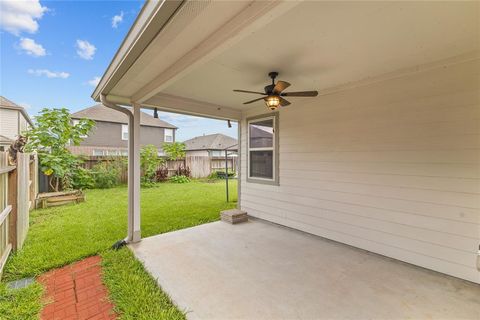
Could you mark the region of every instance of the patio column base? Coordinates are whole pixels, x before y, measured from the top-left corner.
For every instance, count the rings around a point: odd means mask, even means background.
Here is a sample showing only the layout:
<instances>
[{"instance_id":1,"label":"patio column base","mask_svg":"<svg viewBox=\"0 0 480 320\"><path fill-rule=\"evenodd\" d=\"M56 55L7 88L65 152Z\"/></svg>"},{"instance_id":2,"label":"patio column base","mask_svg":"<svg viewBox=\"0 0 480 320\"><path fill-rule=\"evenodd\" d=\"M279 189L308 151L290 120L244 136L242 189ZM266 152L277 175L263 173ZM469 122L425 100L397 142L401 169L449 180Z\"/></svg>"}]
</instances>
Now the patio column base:
<instances>
[{"instance_id":1,"label":"patio column base","mask_svg":"<svg viewBox=\"0 0 480 320\"><path fill-rule=\"evenodd\" d=\"M232 224L235 224L244 222L248 221L248 216L247 212L244 211L239 209L231 209L229 210L221 211L220 217L221 216L222 221Z\"/></svg>"},{"instance_id":2,"label":"patio column base","mask_svg":"<svg viewBox=\"0 0 480 320\"><path fill-rule=\"evenodd\" d=\"M141 231L139 230L133 232L133 236L131 242L134 243L139 242L141 239Z\"/></svg>"}]
</instances>

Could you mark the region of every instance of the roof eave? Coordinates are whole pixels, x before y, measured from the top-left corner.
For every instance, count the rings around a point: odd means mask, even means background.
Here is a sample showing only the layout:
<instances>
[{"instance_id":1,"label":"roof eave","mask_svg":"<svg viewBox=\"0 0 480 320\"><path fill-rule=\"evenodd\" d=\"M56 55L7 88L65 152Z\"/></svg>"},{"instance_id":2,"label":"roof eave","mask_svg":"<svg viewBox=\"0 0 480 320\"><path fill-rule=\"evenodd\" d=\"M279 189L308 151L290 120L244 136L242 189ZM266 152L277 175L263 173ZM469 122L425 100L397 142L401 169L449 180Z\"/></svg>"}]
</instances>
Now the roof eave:
<instances>
[{"instance_id":1,"label":"roof eave","mask_svg":"<svg viewBox=\"0 0 480 320\"><path fill-rule=\"evenodd\" d=\"M173 0L153 1L147 0L140 12L109 65L106 70L91 96L95 101L100 102L100 95L109 93L116 81L124 75L142 53L180 7L185 2L182 0Z\"/></svg>"}]
</instances>

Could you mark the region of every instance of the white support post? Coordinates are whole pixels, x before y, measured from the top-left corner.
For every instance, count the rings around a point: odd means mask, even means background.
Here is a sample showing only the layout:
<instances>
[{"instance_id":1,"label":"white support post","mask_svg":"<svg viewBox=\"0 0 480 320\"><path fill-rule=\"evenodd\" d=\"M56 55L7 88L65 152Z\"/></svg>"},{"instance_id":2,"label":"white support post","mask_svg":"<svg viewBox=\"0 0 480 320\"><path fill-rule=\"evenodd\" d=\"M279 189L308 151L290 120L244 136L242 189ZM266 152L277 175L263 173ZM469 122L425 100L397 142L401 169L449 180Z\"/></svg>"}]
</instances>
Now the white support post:
<instances>
[{"instance_id":1,"label":"white support post","mask_svg":"<svg viewBox=\"0 0 480 320\"><path fill-rule=\"evenodd\" d=\"M136 104L133 104L133 121L129 121L129 135L128 148L129 152L128 163L128 237L128 242L137 242L141 240L140 219L140 105Z\"/></svg>"},{"instance_id":2,"label":"white support post","mask_svg":"<svg viewBox=\"0 0 480 320\"><path fill-rule=\"evenodd\" d=\"M243 121L241 117L240 119L237 123L238 127L237 129L238 131L237 158L237 190L237 209L241 209L241 191L242 177L243 173L241 168L242 164L241 158L242 156L242 125ZM233 159L232 161L232 166L233 164Z\"/></svg>"}]
</instances>

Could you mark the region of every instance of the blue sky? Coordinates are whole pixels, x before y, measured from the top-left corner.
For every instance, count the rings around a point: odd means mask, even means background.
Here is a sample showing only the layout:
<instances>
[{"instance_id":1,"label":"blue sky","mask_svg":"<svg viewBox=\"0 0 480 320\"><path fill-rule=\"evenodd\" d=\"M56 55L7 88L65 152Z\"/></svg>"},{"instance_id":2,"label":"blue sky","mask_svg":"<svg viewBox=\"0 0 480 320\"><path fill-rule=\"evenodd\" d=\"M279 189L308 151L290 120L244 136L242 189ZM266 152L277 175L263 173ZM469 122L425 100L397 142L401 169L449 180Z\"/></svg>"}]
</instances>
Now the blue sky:
<instances>
[{"instance_id":1,"label":"blue sky","mask_svg":"<svg viewBox=\"0 0 480 320\"><path fill-rule=\"evenodd\" d=\"M30 115L34 116L43 108L65 107L73 112L95 104L90 96L94 88L95 83L102 75L143 5L143 1L38 1L0 0L0 94L25 107ZM236 125L229 129L224 121L199 118L161 112L160 117L164 120L170 122L178 127L177 139L181 141L199 135L220 132L234 137L238 134Z\"/></svg>"}]
</instances>

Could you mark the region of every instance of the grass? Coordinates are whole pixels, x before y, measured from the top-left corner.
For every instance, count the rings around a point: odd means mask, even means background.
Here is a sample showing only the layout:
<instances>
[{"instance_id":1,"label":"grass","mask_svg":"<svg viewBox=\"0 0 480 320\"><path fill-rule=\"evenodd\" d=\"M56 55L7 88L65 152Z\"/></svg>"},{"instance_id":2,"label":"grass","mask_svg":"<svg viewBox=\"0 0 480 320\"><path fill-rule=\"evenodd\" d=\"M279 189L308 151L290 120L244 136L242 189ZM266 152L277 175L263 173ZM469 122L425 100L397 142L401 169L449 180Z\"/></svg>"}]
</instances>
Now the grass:
<instances>
[{"instance_id":1,"label":"grass","mask_svg":"<svg viewBox=\"0 0 480 320\"><path fill-rule=\"evenodd\" d=\"M155 280L149 274L145 272L143 266L133 255L129 249L125 248L118 251L105 251L102 255L103 279L110 292L110 298L115 302L115 311L122 315L122 319L150 319L154 320L169 319L185 319L184 314L173 305L168 296L159 289Z\"/></svg>"},{"instance_id":2,"label":"grass","mask_svg":"<svg viewBox=\"0 0 480 320\"><path fill-rule=\"evenodd\" d=\"M43 292L43 287L37 283L32 284L25 288L15 290L11 290L7 288L5 283L0 283L0 319L22 320L35 319L40 311L42 306L41 299Z\"/></svg>"},{"instance_id":3,"label":"grass","mask_svg":"<svg viewBox=\"0 0 480 320\"><path fill-rule=\"evenodd\" d=\"M80 260L85 257L97 254L102 254L104 278L112 299L122 319L180 319L184 317L170 301L128 249L113 251L109 250L112 244L126 236L127 224L127 189L125 185L110 189L88 190L86 203L32 211L30 217L30 230L22 250L10 257L6 265L2 281L9 281L40 274L46 271ZM165 183L141 191L141 224L143 237L176 230L218 220L220 211L236 206L234 202L225 203L225 181L210 183L198 181L183 184ZM41 308L41 286L36 284L19 291L13 291L6 289L4 284L0 283L0 320L6 314L6 319L34 319ZM236 201L236 181L230 181L231 201ZM2 312L8 309L9 314Z\"/></svg>"},{"instance_id":4,"label":"grass","mask_svg":"<svg viewBox=\"0 0 480 320\"><path fill-rule=\"evenodd\" d=\"M5 269L4 280L13 280L31 276L35 276L53 268L59 267L98 253L110 247L116 241L125 238L127 227L127 189L124 185L118 188L87 190L87 201L81 204L50 208L31 212L31 226L23 249L10 257ZM147 237L153 235L189 227L208 222L218 220L220 211L235 206L235 202L225 203L224 182L208 183L195 181L185 184L166 183L147 189L142 189L141 196L141 219L142 237ZM231 194L236 196L236 181L232 181L230 188Z\"/></svg>"}]
</instances>

